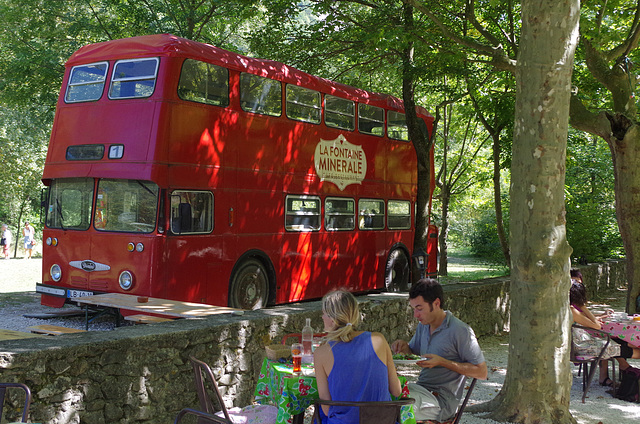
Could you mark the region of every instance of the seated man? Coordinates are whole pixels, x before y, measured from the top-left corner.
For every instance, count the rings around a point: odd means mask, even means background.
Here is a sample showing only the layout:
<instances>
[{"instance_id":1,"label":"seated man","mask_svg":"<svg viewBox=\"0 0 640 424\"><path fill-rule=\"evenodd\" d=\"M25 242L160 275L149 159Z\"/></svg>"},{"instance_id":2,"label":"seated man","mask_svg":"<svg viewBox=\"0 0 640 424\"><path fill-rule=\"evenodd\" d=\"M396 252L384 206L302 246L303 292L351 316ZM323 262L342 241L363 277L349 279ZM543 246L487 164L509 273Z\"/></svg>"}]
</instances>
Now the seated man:
<instances>
[{"instance_id":1,"label":"seated man","mask_svg":"<svg viewBox=\"0 0 640 424\"><path fill-rule=\"evenodd\" d=\"M427 278L419 281L409 291L409 302L419 323L415 334L409 343L404 340L395 340L390 347L394 353L417 354L425 358L417 364L422 367L417 383L409 383L410 397L417 399L414 407L416 418L419 422L428 420L445 421L454 416L464 391L465 377L487 379L487 366L482 352L472 329L449 312L444 310L443 288L436 280Z\"/></svg>"}]
</instances>

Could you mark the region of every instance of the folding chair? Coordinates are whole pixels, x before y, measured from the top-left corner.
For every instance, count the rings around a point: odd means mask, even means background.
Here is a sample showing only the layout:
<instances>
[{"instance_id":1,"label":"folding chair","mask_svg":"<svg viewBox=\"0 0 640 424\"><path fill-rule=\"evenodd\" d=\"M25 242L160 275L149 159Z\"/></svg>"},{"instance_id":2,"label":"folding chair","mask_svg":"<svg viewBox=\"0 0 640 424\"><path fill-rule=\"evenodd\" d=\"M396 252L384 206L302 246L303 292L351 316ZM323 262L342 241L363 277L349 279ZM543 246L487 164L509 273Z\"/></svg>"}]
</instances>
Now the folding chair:
<instances>
[{"instance_id":1,"label":"folding chair","mask_svg":"<svg viewBox=\"0 0 640 424\"><path fill-rule=\"evenodd\" d=\"M400 414L402 406L413 404L416 400L412 398L406 398L395 401L363 402L347 402L339 401L319 400L314 403L314 417L313 419L315 423L321 423L319 411L322 405L353 407L359 409L359 423L364 424L368 424L372 423L379 424L394 424L400 421Z\"/></svg>"},{"instance_id":2,"label":"folding chair","mask_svg":"<svg viewBox=\"0 0 640 424\"><path fill-rule=\"evenodd\" d=\"M473 378L468 388L465 396L462 402L459 406L456 413L453 418L441 422L433 420L429 420L421 422L420 421L417 423L432 424L458 424L459 422L473 390L477 382L477 378Z\"/></svg>"},{"instance_id":3,"label":"folding chair","mask_svg":"<svg viewBox=\"0 0 640 424\"><path fill-rule=\"evenodd\" d=\"M22 417L20 422L26 423L32 398L30 390L25 384L19 383L0 383L0 419L1 421L3 411L4 403L6 392L8 388L15 388L22 389L25 393L25 401L24 406L22 412Z\"/></svg>"},{"instance_id":4,"label":"folding chair","mask_svg":"<svg viewBox=\"0 0 640 424\"><path fill-rule=\"evenodd\" d=\"M210 416L213 415L224 420L217 422L228 423L244 423L251 424L254 416L262 416L264 422L271 422L275 423L277 415L277 407L269 405L253 405L240 409L228 410L225 405L211 369L207 364L192 357L190 357L195 376L195 383L201 409L200 413L204 413ZM205 380L209 388L215 399L216 407L205 386ZM193 414L193 410L188 410L183 416L189 413ZM207 417L202 421L206 423L207 419L211 421L211 417Z\"/></svg>"},{"instance_id":5,"label":"folding chair","mask_svg":"<svg viewBox=\"0 0 640 424\"><path fill-rule=\"evenodd\" d=\"M598 365L603 360L611 360L613 363L613 385L615 388L616 382L615 360L611 358L602 359L604 354L611 342L611 339L609 334L603 331L594 329L573 323L572 327L572 338L570 360L575 364L580 366L579 376L581 372L583 379L582 384L583 390L582 403L585 403L585 399L592 381L594 375ZM577 351L574 341L574 329L580 329L585 330L594 335L606 341L605 343L598 353L598 355L584 355Z\"/></svg>"}]
</instances>

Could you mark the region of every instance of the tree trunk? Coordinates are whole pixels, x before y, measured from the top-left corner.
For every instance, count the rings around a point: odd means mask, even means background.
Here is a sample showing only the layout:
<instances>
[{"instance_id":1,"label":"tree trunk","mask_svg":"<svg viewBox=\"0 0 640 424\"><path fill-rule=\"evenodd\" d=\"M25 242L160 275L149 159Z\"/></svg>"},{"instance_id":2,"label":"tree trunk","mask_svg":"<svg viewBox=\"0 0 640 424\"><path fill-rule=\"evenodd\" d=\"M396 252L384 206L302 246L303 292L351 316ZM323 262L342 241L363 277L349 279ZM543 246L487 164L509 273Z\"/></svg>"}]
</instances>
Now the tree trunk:
<instances>
[{"instance_id":1,"label":"tree trunk","mask_svg":"<svg viewBox=\"0 0 640 424\"><path fill-rule=\"evenodd\" d=\"M441 223L441 227L439 237L439 243L440 253L438 275L444 276L448 275L448 251L447 240L449 223L448 222L448 214L450 199L450 194L448 185L445 183L441 188Z\"/></svg>"},{"instance_id":2,"label":"tree trunk","mask_svg":"<svg viewBox=\"0 0 640 424\"><path fill-rule=\"evenodd\" d=\"M496 420L523 423L576 423L569 411L570 392L572 379L569 360L570 318L568 299L570 258L571 249L566 240L564 197L565 163L571 77L574 54L578 36L579 0L524 0L522 4L522 33L516 74L517 88L512 165L511 218L510 230L512 269L511 276L511 324L508 369L502 391L484 408L492 411L489 417Z\"/></svg>"},{"instance_id":3,"label":"tree trunk","mask_svg":"<svg viewBox=\"0 0 640 424\"><path fill-rule=\"evenodd\" d=\"M640 258L640 221L637 214L640 209L640 157L640 130L636 124L632 122L623 115L609 116L612 129L610 136L606 138L612 154L615 180L615 200L618 224L626 255L626 272L628 284L627 301L626 311L631 314L640 312L640 270L635 267L635 258Z\"/></svg>"},{"instance_id":4,"label":"tree trunk","mask_svg":"<svg viewBox=\"0 0 640 424\"><path fill-rule=\"evenodd\" d=\"M501 188L500 163L500 147L499 132L497 133L492 133L493 143L492 149L493 157L493 176L494 198L497 232L498 237L507 265L509 265L511 261L509 244L505 233L503 215L502 209Z\"/></svg>"},{"instance_id":5,"label":"tree trunk","mask_svg":"<svg viewBox=\"0 0 640 424\"><path fill-rule=\"evenodd\" d=\"M415 70L413 64L413 46L411 42L404 51L403 62L403 99L409 136L415 148L417 159L417 198L414 240L414 252L422 248L426 253L427 243L427 233L429 222L429 201L431 197L431 173L430 152L433 138L423 132L419 123L415 107L414 88ZM413 26L413 8L404 4L403 13L405 27L409 33Z\"/></svg>"}]
</instances>

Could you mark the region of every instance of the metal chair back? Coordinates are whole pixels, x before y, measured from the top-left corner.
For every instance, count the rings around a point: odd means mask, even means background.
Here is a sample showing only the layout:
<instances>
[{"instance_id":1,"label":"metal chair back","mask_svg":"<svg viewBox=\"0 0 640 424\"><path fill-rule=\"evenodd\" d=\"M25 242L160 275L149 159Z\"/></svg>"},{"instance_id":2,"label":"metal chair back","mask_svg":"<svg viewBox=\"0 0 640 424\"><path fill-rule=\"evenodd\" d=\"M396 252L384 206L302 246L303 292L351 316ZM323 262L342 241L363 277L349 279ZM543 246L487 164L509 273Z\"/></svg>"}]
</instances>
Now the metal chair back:
<instances>
[{"instance_id":1,"label":"metal chair back","mask_svg":"<svg viewBox=\"0 0 640 424\"><path fill-rule=\"evenodd\" d=\"M581 366L581 372L584 365L583 379L582 384L583 390L582 403L585 403L585 399L596 371L598 365L602 359L605 352L611 341L610 335L603 331L590 328L574 323L572 326L572 338L570 358L570 361ZM573 335L574 329L588 330L592 334L596 335L606 341L602 348L597 356L580 357L575 350L575 346L573 340ZM615 361L612 360L613 364L613 383L615 388Z\"/></svg>"},{"instance_id":2,"label":"metal chair back","mask_svg":"<svg viewBox=\"0 0 640 424\"><path fill-rule=\"evenodd\" d=\"M354 402L321 400L315 401L314 419L316 423L321 423L320 419L319 410L322 405L335 406L342 406L359 408L359 422L363 424L371 423L382 424L394 424L400 420L400 413L402 406L415 403L415 399L411 398L406 398L395 401L363 402Z\"/></svg>"},{"instance_id":3,"label":"metal chair back","mask_svg":"<svg viewBox=\"0 0 640 424\"><path fill-rule=\"evenodd\" d=\"M26 423L32 398L30 388L24 384L20 383L0 383L0 420L2 417L5 397L8 389L14 388L21 389L25 392L25 401L24 406L22 412L22 417L20 422Z\"/></svg>"},{"instance_id":4,"label":"metal chair back","mask_svg":"<svg viewBox=\"0 0 640 424\"><path fill-rule=\"evenodd\" d=\"M200 404L201 411L212 415L218 411L222 411L225 420L230 423L232 422L219 390L214 376L209 366L205 363L193 357L189 357L194 371L196 388ZM212 400L205 386L205 382L215 397L216 398ZM214 405L214 400L217 405Z\"/></svg>"}]
</instances>

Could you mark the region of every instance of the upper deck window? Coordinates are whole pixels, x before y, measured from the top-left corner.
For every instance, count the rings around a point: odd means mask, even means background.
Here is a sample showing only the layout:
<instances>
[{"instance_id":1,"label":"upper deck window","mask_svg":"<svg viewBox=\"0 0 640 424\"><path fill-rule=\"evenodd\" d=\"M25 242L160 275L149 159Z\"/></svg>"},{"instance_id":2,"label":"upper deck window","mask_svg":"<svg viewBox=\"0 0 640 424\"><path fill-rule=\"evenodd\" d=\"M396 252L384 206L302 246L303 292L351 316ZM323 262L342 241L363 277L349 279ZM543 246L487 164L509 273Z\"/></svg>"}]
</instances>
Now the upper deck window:
<instances>
[{"instance_id":1,"label":"upper deck window","mask_svg":"<svg viewBox=\"0 0 640 424\"><path fill-rule=\"evenodd\" d=\"M320 93L316 91L293 85L287 83L286 90L286 113L287 117L294 120L312 123L319 124L321 119L321 102Z\"/></svg>"},{"instance_id":2,"label":"upper deck window","mask_svg":"<svg viewBox=\"0 0 640 424\"><path fill-rule=\"evenodd\" d=\"M358 104L358 128L360 132L373 135L380 136L384 136L384 109L366 104Z\"/></svg>"},{"instance_id":3,"label":"upper deck window","mask_svg":"<svg viewBox=\"0 0 640 424\"><path fill-rule=\"evenodd\" d=\"M325 95L325 124L329 127L339 128L352 131L355 127L355 103L349 100L329 95Z\"/></svg>"},{"instance_id":4,"label":"upper deck window","mask_svg":"<svg viewBox=\"0 0 640 424\"><path fill-rule=\"evenodd\" d=\"M396 140L409 141L409 137L408 130L404 113L401 113L393 111L388 111L388 127L387 129L389 138L395 139Z\"/></svg>"},{"instance_id":5,"label":"upper deck window","mask_svg":"<svg viewBox=\"0 0 640 424\"><path fill-rule=\"evenodd\" d=\"M65 97L65 102L69 103L93 101L98 100L102 95L105 83L106 75L108 67L108 62L100 62L91 64L75 66L71 70Z\"/></svg>"},{"instance_id":6,"label":"upper deck window","mask_svg":"<svg viewBox=\"0 0 640 424\"><path fill-rule=\"evenodd\" d=\"M281 83L272 79L258 76L252 74L242 73L240 77L240 96L241 106L244 111L260 114L274 116L280 116L282 109L282 92Z\"/></svg>"},{"instance_id":7,"label":"upper deck window","mask_svg":"<svg viewBox=\"0 0 640 424\"><path fill-rule=\"evenodd\" d=\"M159 62L159 58L145 58L143 59L137 59L121 60L116 62L113 73L109 93L109 99L142 98L152 96L154 90Z\"/></svg>"},{"instance_id":8,"label":"upper deck window","mask_svg":"<svg viewBox=\"0 0 640 424\"><path fill-rule=\"evenodd\" d=\"M229 104L229 92L228 71L226 68L203 62L191 59L186 59L183 64L178 87L178 94L181 99L191 101L224 107Z\"/></svg>"}]
</instances>

